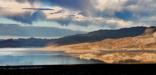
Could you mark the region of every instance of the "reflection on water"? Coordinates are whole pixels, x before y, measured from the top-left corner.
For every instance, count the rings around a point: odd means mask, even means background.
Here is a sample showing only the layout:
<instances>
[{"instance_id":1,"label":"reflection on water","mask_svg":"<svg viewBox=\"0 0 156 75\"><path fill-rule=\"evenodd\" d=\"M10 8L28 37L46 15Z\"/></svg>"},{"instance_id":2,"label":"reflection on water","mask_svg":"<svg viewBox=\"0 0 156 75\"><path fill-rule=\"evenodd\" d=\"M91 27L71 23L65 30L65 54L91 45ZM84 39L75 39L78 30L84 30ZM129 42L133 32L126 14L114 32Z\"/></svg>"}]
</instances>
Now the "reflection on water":
<instances>
[{"instance_id":1,"label":"reflection on water","mask_svg":"<svg viewBox=\"0 0 156 75\"><path fill-rule=\"evenodd\" d=\"M20 65L63 65L78 64L91 64L100 63L96 61L86 60L81 60L77 58L72 57L67 55L62 52L46 52L34 49L26 48L28 49L24 48L2 48L4 49L0 49L0 66L13 65L17 65L15 66Z\"/></svg>"}]
</instances>

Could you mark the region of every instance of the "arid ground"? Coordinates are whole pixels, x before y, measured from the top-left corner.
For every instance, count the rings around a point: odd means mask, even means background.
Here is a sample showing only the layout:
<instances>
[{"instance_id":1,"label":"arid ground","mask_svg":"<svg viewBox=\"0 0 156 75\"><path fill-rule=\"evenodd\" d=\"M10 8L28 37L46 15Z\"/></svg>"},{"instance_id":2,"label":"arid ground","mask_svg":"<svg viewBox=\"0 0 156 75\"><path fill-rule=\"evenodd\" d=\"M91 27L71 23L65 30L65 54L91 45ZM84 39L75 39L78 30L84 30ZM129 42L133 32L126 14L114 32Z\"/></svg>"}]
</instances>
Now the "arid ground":
<instances>
[{"instance_id":1,"label":"arid ground","mask_svg":"<svg viewBox=\"0 0 156 75\"><path fill-rule=\"evenodd\" d=\"M89 59L94 59L102 61L106 63L116 63L129 64L133 64L152 63L156 63L156 42L155 33L148 35L143 35L135 37L129 37L118 39L109 39L101 41L90 43L84 43L68 45L58 46L53 45L45 47L44 50L51 51L64 51L66 53L70 54L71 56L78 57L82 59L91 60Z\"/></svg>"}]
</instances>

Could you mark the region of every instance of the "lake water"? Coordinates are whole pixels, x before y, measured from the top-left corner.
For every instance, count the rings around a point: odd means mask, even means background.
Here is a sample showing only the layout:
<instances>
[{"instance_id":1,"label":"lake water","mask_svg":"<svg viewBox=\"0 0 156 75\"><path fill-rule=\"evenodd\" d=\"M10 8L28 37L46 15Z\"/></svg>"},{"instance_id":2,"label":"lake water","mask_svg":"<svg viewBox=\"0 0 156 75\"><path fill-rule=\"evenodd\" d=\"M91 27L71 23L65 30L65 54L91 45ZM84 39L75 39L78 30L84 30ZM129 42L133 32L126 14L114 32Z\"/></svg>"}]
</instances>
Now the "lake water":
<instances>
[{"instance_id":1,"label":"lake water","mask_svg":"<svg viewBox=\"0 0 156 75\"><path fill-rule=\"evenodd\" d=\"M101 62L90 60L83 60L73 57L70 56L62 52L49 52L38 50L34 48L0 48L0 66L12 66L27 65L69 65L84 64L96 64Z\"/></svg>"}]
</instances>

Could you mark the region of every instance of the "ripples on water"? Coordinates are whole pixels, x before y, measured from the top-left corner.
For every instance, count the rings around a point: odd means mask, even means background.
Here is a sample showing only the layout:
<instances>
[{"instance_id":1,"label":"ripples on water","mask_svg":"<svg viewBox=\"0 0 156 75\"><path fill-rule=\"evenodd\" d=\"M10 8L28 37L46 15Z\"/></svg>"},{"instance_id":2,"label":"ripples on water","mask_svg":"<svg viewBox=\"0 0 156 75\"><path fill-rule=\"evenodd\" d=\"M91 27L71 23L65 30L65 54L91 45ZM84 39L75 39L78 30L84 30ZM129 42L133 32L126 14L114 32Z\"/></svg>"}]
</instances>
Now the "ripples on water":
<instances>
[{"instance_id":1,"label":"ripples on water","mask_svg":"<svg viewBox=\"0 0 156 75\"><path fill-rule=\"evenodd\" d=\"M62 52L47 52L35 49L36 48L1 48L0 51L0 66L5 66L10 65L8 66L12 65L10 66L25 65L66 65L81 64L94 64L99 62L88 60L83 60L69 56L65 54Z\"/></svg>"}]
</instances>

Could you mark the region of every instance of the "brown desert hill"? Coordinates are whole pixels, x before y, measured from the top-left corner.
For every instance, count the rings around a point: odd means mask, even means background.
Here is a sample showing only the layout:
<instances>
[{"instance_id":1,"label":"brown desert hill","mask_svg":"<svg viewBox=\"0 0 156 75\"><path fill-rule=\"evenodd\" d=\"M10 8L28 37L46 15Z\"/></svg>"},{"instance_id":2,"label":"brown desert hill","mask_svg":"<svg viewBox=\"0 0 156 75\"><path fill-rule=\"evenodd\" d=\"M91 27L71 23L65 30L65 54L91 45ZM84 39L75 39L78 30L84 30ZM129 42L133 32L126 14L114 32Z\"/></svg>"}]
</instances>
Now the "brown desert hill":
<instances>
[{"instance_id":1,"label":"brown desert hill","mask_svg":"<svg viewBox=\"0 0 156 75\"><path fill-rule=\"evenodd\" d=\"M144 33L141 34L141 35L133 37L127 37L116 39L106 39L99 41L94 42L82 43L77 44L65 45L61 46L66 48L64 49L69 49L69 48L73 50L104 50L102 49L107 50L105 49L112 50L116 50L114 49L119 50L136 49L134 50L142 49L140 50L147 49L152 49L156 48L156 28L154 27L149 27L145 29Z\"/></svg>"},{"instance_id":2,"label":"brown desert hill","mask_svg":"<svg viewBox=\"0 0 156 75\"><path fill-rule=\"evenodd\" d=\"M88 60L93 59L102 61L108 63L118 63L129 64L148 63L156 63L156 28L154 27L147 27L141 35L135 36L126 37L115 39L109 38L111 39L106 39L99 41L94 42L90 42L74 44L67 45L55 46L50 46L46 48L49 50L59 50L64 51L64 52L69 54L75 57L78 57L82 59L86 59Z\"/></svg>"},{"instance_id":3,"label":"brown desert hill","mask_svg":"<svg viewBox=\"0 0 156 75\"><path fill-rule=\"evenodd\" d=\"M123 38L117 39L108 39L92 43L84 43L72 45L68 45L64 47L66 47L74 50L83 50L81 49L86 50L86 49L89 50L132 50L130 49L135 50L143 50L148 49L152 50L150 49L155 50L156 48L156 37L154 37L151 35L143 35L145 36L130 37Z\"/></svg>"}]
</instances>

